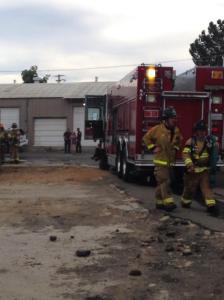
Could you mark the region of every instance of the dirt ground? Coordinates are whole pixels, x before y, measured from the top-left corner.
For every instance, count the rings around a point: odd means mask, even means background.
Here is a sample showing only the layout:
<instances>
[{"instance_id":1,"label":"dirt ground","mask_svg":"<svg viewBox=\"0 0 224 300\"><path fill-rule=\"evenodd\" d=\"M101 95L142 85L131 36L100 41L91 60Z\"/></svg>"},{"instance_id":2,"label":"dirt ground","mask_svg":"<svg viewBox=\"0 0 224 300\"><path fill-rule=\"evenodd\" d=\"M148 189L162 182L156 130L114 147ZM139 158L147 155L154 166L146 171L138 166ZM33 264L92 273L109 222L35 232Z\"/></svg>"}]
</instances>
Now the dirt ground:
<instances>
[{"instance_id":1,"label":"dirt ground","mask_svg":"<svg viewBox=\"0 0 224 300\"><path fill-rule=\"evenodd\" d=\"M220 232L212 232L188 221L170 217L154 210L148 211L140 205L138 199L133 198L108 180L109 173L91 167L52 167L6 168L1 170L0 175L1 188L0 201L0 299L9 300L38 300L65 299L88 300L147 300L224 299L224 234ZM81 258L77 254L78 249L80 254L86 256Z\"/></svg>"}]
</instances>

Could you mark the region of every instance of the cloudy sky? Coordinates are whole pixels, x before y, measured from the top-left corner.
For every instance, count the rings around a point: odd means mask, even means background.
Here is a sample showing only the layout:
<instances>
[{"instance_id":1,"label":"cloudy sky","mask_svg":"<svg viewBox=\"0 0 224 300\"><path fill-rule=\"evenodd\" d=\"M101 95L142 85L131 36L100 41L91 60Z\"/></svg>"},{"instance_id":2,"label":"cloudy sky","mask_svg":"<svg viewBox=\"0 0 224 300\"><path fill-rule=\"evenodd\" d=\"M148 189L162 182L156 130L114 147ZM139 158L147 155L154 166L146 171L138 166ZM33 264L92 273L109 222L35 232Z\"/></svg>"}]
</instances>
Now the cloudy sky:
<instances>
[{"instance_id":1,"label":"cloudy sky","mask_svg":"<svg viewBox=\"0 0 224 300\"><path fill-rule=\"evenodd\" d=\"M160 63L174 66L177 72L180 73L193 66L189 52L189 44L195 40L203 29L207 29L210 21L215 22L219 19L223 19L224 11L224 0L190 0L186 1L176 0L112 0L0 0L0 83L11 83L15 80L21 83L21 71L37 64L40 77L47 73L51 75L49 82L55 82L56 74L63 74L66 82L79 81L92 81L96 75L101 81L110 80L118 80L140 63Z\"/></svg>"}]
</instances>

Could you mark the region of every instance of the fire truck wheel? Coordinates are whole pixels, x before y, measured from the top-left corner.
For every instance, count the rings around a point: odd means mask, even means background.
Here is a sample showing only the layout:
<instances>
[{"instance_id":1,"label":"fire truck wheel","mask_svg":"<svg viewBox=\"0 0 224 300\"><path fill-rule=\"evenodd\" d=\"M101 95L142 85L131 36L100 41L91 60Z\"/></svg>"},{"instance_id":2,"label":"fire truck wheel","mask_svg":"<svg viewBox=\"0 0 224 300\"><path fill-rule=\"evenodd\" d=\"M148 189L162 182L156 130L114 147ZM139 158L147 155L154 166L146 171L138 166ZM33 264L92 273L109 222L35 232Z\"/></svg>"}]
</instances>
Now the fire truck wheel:
<instances>
[{"instance_id":1,"label":"fire truck wheel","mask_svg":"<svg viewBox=\"0 0 224 300\"><path fill-rule=\"evenodd\" d=\"M127 162L127 158L126 153L123 153L122 166L122 177L125 181L129 181L131 180L131 176L130 171L131 167L129 163Z\"/></svg>"},{"instance_id":2,"label":"fire truck wheel","mask_svg":"<svg viewBox=\"0 0 224 300\"><path fill-rule=\"evenodd\" d=\"M123 164L121 152L118 152L116 158L116 172L119 177L122 177L122 168L123 168L122 166Z\"/></svg>"}]
</instances>

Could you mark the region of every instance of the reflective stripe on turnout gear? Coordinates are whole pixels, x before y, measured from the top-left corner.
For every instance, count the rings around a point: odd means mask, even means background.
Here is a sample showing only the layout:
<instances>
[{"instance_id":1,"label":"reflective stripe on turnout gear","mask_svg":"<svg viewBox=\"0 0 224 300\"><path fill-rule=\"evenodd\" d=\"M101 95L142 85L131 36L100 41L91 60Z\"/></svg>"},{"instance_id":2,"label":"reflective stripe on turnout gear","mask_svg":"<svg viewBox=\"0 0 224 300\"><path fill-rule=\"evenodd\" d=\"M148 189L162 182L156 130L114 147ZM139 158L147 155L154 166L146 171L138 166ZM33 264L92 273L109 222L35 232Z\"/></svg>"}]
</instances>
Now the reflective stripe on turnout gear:
<instances>
[{"instance_id":1,"label":"reflective stripe on turnout gear","mask_svg":"<svg viewBox=\"0 0 224 300\"><path fill-rule=\"evenodd\" d=\"M184 161L184 162L186 166L190 164L193 164L192 160L190 158L186 158Z\"/></svg>"},{"instance_id":2,"label":"reflective stripe on turnout gear","mask_svg":"<svg viewBox=\"0 0 224 300\"><path fill-rule=\"evenodd\" d=\"M163 200L159 199L156 199L156 204L161 205L163 205Z\"/></svg>"},{"instance_id":3,"label":"reflective stripe on turnout gear","mask_svg":"<svg viewBox=\"0 0 224 300\"><path fill-rule=\"evenodd\" d=\"M208 158L209 156L209 154L205 152L206 153L201 153L203 154L199 157L202 158Z\"/></svg>"},{"instance_id":4,"label":"reflective stripe on turnout gear","mask_svg":"<svg viewBox=\"0 0 224 300\"><path fill-rule=\"evenodd\" d=\"M195 173L199 173L203 172L209 168L207 167L195 167L194 171Z\"/></svg>"},{"instance_id":5,"label":"reflective stripe on turnout gear","mask_svg":"<svg viewBox=\"0 0 224 300\"><path fill-rule=\"evenodd\" d=\"M147 146L148 150L150 150L154 148L155 146L155 144L151 144Z\"/></svg>"},{"instance_id":6,"label":"reflective stripe on turnout gear","mask_svg":"<svg viewBox=\"0 0 224 300\"><path fill-rule=\"evenodd\" d=\"M163 204L166 205L170 205L174 204L174 201L172 197L168 197L170 198L163 199Z\"/></svg>"},{"instance_id":7,"label":"reflective stripe on turnout gear","mask_svg":"<svg viewBox=\"0 0 224 300\"><path fill-rule=\"evenodd\" d=\"M185 147L183 151L183 153L190 153L191 151L192 150L188 147Z\"/></svg>"},{"instance_id":8,"label":"reflective stripe on turnout gear","mask_svg":"<svg viewBox=\"0 0 224 300\"><path fill-rule=\"evenodd\" d=\"M180 147L176 146L174 146L174 150L175 148L178 152L180 149Z\"/></svg>"},{"instance_id":9,"label":"reflective stripe on turnout gear","mask_svg":"<svg viewBox=\"0 0 224 300\"><path fill-rule=\"evenodd\" d=\"M182 196L181 201L182 203L187 204L191 204L192 202L192 200L191 199L187 199L183 197Z\"/></svg>"},{"instance_id":10,"label":"reflective stripe on turnout gear","mask_svg":"<svg viewBox=\"0 0 224 300\"><path fill-rule=\"evenodd\" d=\"M153 164L166 166L168 165L168 162L167 161L159 160L154 159L153 161L155 163Z\"/></svg>"},{"instance_id":11,"label":"reflective stripe on turnout gear","mask_svg":"<svg viewBox=\"0 0 224 300\"><path fill-rule=\"evenodd\" d=\"M206 205L207 206L209 207L217 205L216 204L216 200L214 199L205 199Z\"/></svg>"}]
</instances>

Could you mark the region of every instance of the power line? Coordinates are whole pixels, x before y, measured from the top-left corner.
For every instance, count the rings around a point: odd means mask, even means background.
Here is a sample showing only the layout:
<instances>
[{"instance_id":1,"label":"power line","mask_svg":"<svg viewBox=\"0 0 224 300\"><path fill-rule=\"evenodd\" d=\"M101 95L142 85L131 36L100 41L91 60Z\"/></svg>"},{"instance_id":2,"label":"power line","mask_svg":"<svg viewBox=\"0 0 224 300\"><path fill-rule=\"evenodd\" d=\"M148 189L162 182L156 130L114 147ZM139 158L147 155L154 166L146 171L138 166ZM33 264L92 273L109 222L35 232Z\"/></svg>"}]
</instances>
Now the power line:
<instances>
[{"instance_id":1,"label":"power line","mask_svg":"<svg viewBox=\"0 0 224 300\"><path fill-rule=\"evenodd\" d=\"M163 61L159 62L162 64L163 63L172 63L179 62L188 61L192 61L192 59L188 58L190 59L181 59L171 60Z\"/></svg>"},{"instance_id":2,"label":"power line","mask_svg":"<svg viewBox=\"0 0 224 300\"><path fill-rule=\"evenodd\" d=\"M141 64L137 63L135 64L121 65L103 66L86 67L72 68L65 68L47 69L38 69L38 72L63 72L87 70L91 70L108 69L122 68L131 67L135 67ZM152 63L150 64L157 64L174 63L188 61L193 61L193 58L185 58L181 59L169 60L160 61ZM19 70L0 70L0 73L20 73L23 71ZM218 54L216 55L209 56L212 58L220 56L220 54Z\"/></svg>"},{"instance_id":3,"label":"power line","mask_svg":"<svg viewBox=\"0 0 224 300\"><path fill-rule=\"evenodd\" d=\"M127 67L135 67L141 64L137 63L136 64L120 65L105 66L93 67L89 67L71 68L51 69L38 69L38 72L59 72L74 71L87 70L106 69L124 68ZM151 64L156 64L161 63L159 64L166 63L174 63L176 62L189 61L193 59L177 59L179 60L174 60L160 61L157 63L153 63ZM0 73L18 73L23 72L20 70L0 70Z\"/></svg>"},{"instance_id":4,"label":"power line","mask_svg":"<svg viewBox=\"0 0 224 300\"><path fill-rule=\"evenodd\" d=\"M87 70L104 69L119 68L128 67L132 67L137 65L139 64L134 64L130 65L120 65L108 66L92 67L88 67L72 68L58 69L54 69L38 70L43 72L50 71L70 71Z\"/></svg>"},{"instance_id":5,"label":"power line","mask_svg":"<svg viewBox=\"0 0 224 300\"><path fill-rule=\"evenodd\" d=\"M50 72L48 71L55 72L74 71L81 70L89 70L102 69L117 68L128 67L132 67L137 65L139 64L134 64L132 65L125 65L107 66L93 67L89 67L71 68L53 69L38 69L38 72ZM21 72L21 70L0 70L0 73L16 73Z\"/></svg>"}]
</instances>

